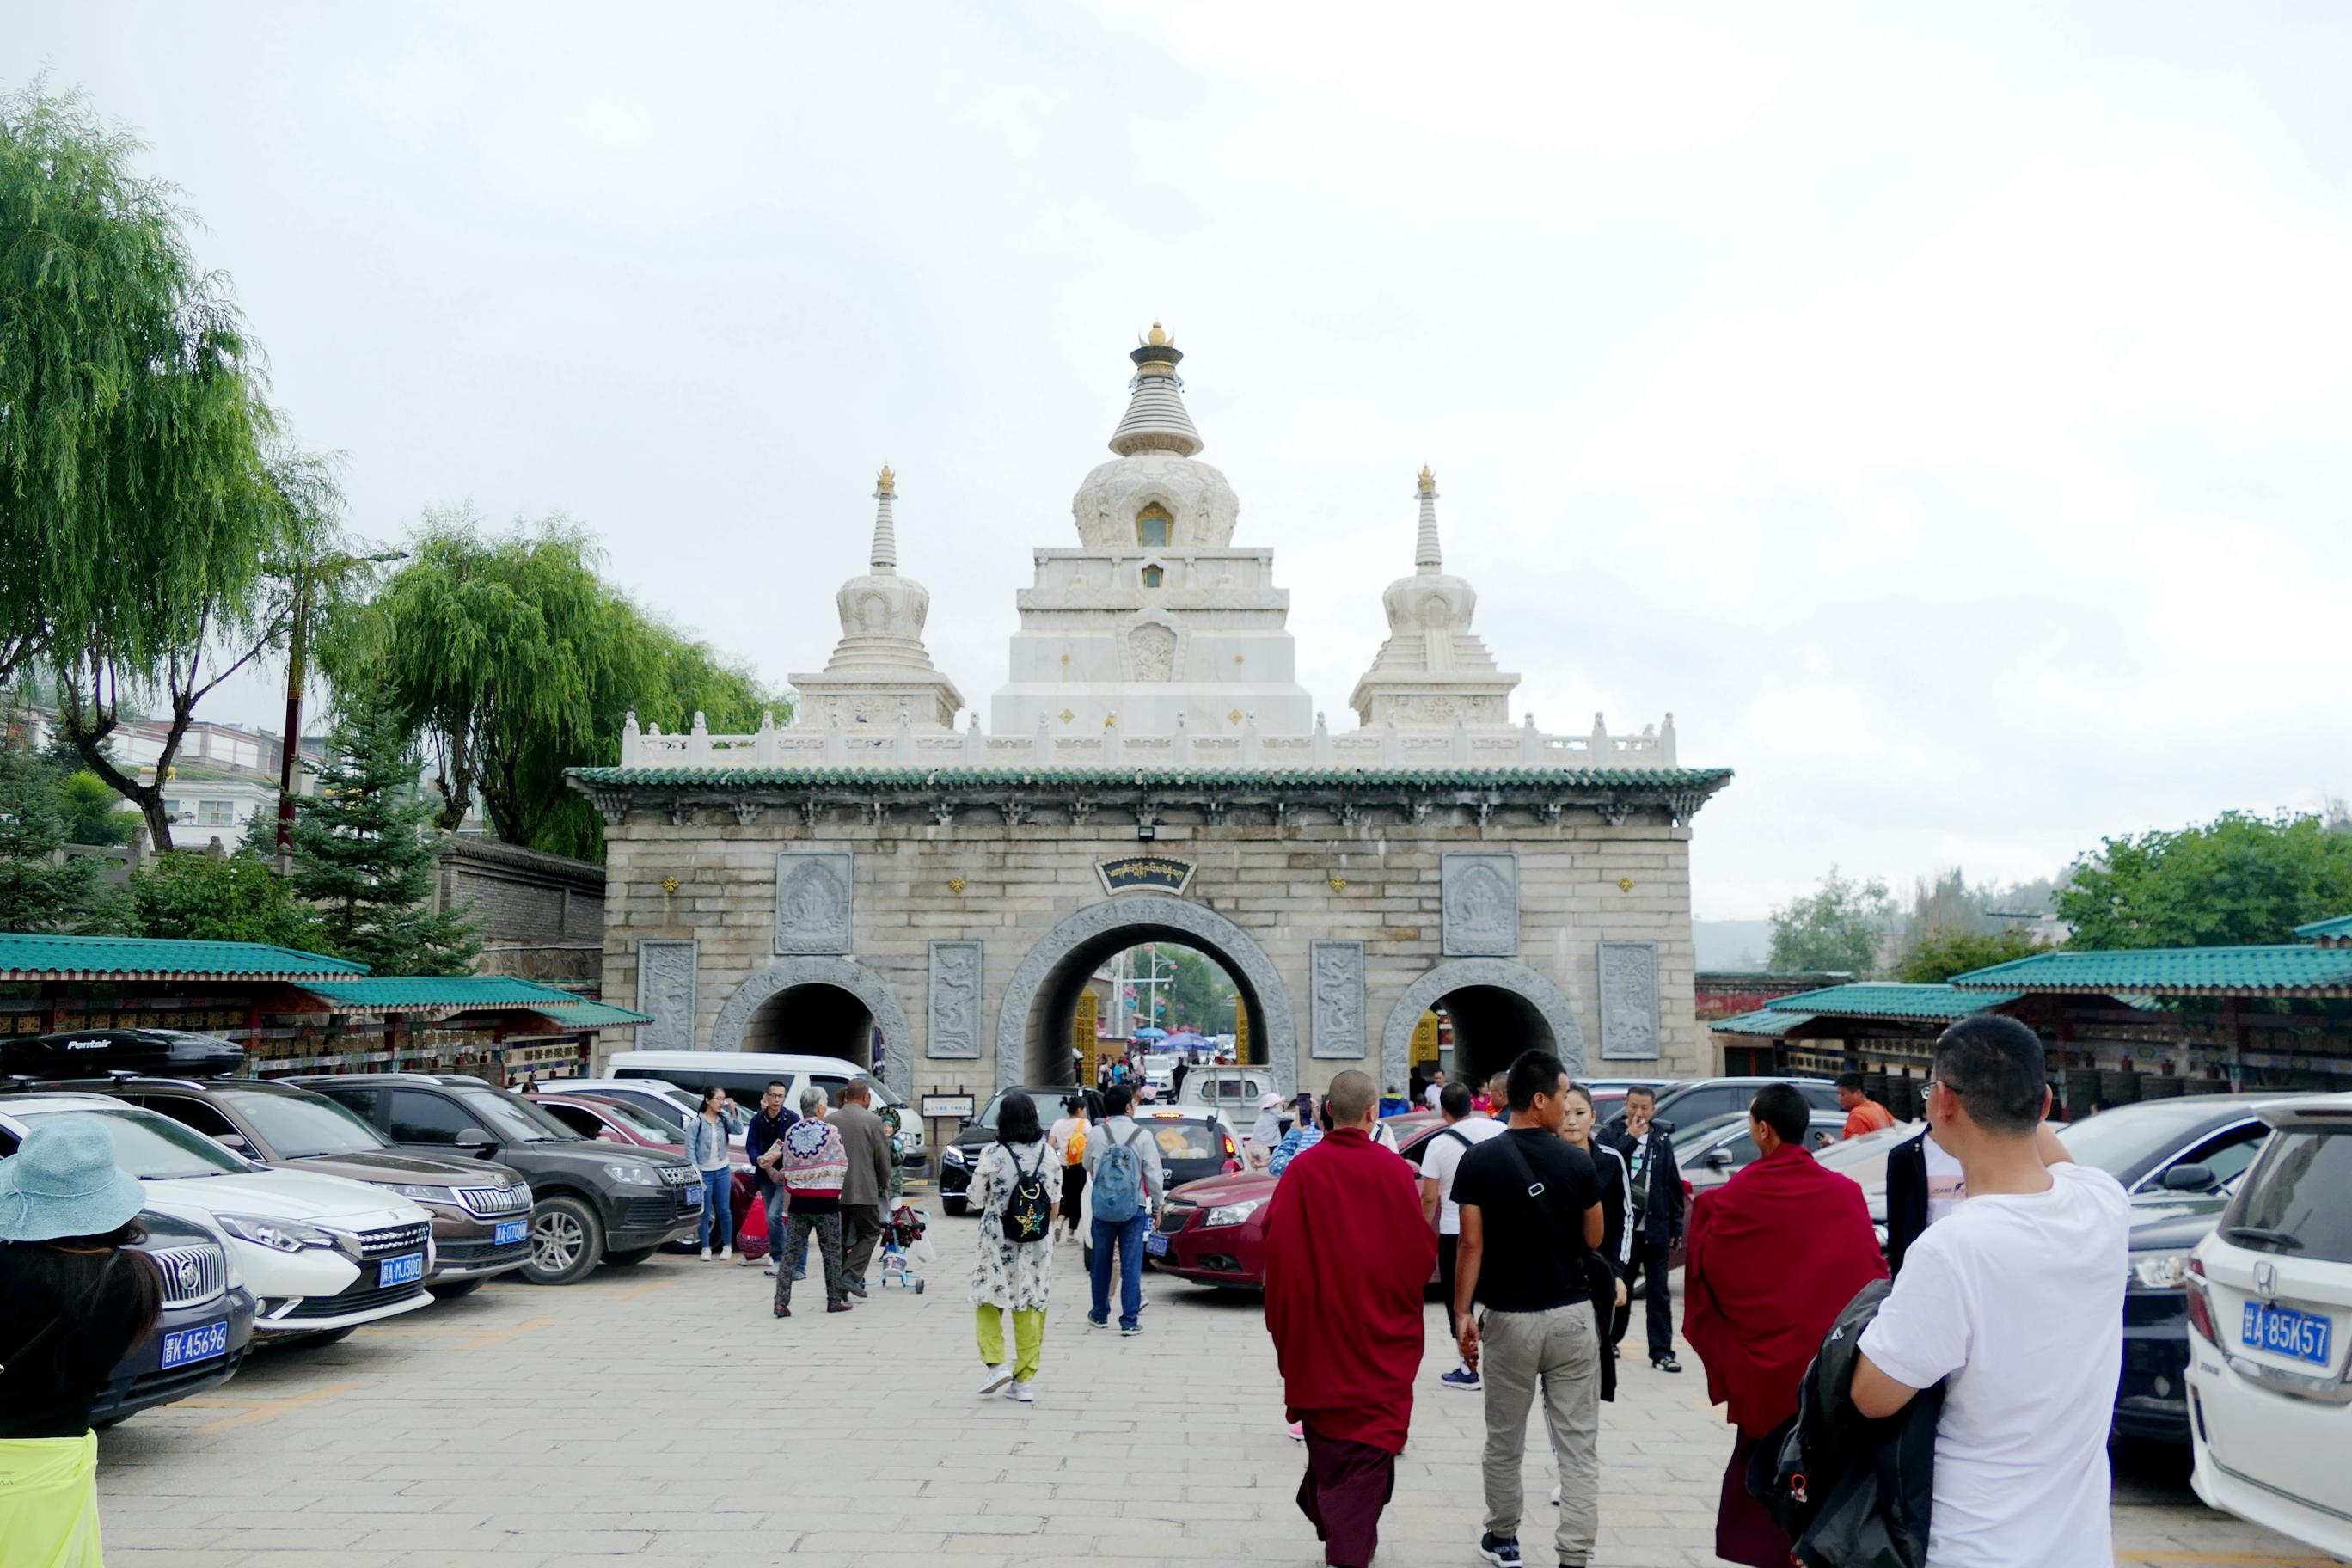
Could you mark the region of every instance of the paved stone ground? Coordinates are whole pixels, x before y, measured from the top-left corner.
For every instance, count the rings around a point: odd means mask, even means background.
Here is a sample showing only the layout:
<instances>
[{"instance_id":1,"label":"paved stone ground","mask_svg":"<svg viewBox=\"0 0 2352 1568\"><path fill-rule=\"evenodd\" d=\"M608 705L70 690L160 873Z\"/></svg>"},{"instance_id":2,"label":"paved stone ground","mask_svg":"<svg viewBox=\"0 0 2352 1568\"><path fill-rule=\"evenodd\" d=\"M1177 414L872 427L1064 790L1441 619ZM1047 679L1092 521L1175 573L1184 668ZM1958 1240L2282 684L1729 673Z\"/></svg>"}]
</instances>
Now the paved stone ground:
<instances>
[{"instance_id":1,"label":"paved stone ground","mask_svg":"<svg viewBox=\"0 0 2352 1568\"><path fill-rule=\"evenodd\" d=\"M952 1218L932 1227L941 1252L925 1295L880 1291L851 1314L771 1320L759 1270L666 1257L553 1291L500 1283L319 1350L269 1353L213 1395L141 1416L102 1436L100 1485L109 1563L194 1568L320 1563L343 1568L546 1568L585 1563L835 1565L901 1553L977 1568L1250 1562L1305 1568L1321 1558L1292 1500L1302 1458L1283 1431L1273 1361L1255 1301L1156 1279L1140 1340L1087 1331L1076 1251L1065 1250L1035 1405L981 1399L964 1289L973 1224ZM1614 1565L1709 1565L1713 1500L1728 1441L1696 1370L1668 1377L1630 1362L1619 1402L1604 1407L1601 1562ZM1479 1400L1435 1383L1452 1362L1432 1352L1383 1531L1382 1565L1477 1564ZM2197 1505L2178 1468L2133 1459L2118 1485L2118 1563L2161 1568L2291 1568L2331 1560ZM1538 1428L1528 1465L1528 1562L1549 1565L1549 1478ZM1444 1340L1443 1314L1432 1302L1432 1346Z\"/></svg>"}]
</instances>

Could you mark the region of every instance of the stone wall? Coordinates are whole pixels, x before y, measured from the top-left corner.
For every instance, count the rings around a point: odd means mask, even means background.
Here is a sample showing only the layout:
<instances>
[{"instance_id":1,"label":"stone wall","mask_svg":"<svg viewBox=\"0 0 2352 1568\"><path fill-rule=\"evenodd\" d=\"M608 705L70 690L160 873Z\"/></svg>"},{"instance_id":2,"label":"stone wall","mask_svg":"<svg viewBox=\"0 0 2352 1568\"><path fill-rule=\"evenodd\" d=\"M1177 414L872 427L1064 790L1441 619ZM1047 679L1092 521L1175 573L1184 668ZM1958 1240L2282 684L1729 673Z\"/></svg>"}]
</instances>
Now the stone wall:
<instances>
[{"instance_id":1,"label":"stone wall","mask_svg":"<svg viewBox=\"0 0 2352 1568\"><path fill-rule=\"evenodd\" d=\"M1033 1063L999 1058L1000 1041L1034 1036L1023 1002L1051 959L1145 914L1186 905L1199 945L1233 966L1246 947L1264 956L1258 1002L1296 1053L1276 1069L1308 1089L1353 1066L1402 1081L1402 1043L1423 1006L1457 983L1497 986L1559 1016L1562 1054L1591 1074L1682 1076L1704 1071L1706 1047L1694 1016L1686 818L1663 810L1601 812L1572 805L1549 821L1498 812L1483 825L1464 812L1397 824L1164 823L1142 844L1134 817L1106 813L1053 824L999 821L995 811L948 811L945 824L746 807L608 812L604 998L665 1017L637 1043L709 1047L739 1037L748 997L854 975L899 1032L887 1069L898 1088L915 1091L1025 1081ZM846 868L847 952L779 955L779 853L846 857L787 867L791 901L821 904L836 868ZM1183 890L1107 893L1097 866L1144 854L1193 864ZM1610 1037L1620 1054L1603 1058L1602 944L1611 944ZM1493 940L1512 872L1517 885L1517 934ZM648 973L664 977L639 990L640 943L653 942ZM966 976L971 952L933 943L978 943L976 995Z\"/></svg>"},{"instance_id":2,"label":"stone wall","mask_svg":"<svg viewBox=\"0 0 2352 1568\"><path fill-rule=\"evenodd\" d=\"M595 864L515 847L478 836L448 836L439 846L435 909L466 908L475 919L482 946L478 970L551 983L593 982L598 980L605 916L605 869Z\"/></svg>"}]
</instances>

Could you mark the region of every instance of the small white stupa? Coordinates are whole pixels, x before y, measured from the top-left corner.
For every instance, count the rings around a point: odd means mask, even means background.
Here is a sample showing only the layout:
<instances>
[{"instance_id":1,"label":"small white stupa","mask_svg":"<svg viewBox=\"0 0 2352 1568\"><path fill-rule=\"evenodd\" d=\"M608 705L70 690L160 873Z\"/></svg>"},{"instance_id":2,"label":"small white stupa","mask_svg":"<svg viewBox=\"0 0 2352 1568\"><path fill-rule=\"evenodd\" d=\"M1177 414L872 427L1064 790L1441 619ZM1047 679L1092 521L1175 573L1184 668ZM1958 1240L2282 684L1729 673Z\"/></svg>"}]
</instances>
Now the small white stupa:
<instances>
[{"instance_id":1,"label":"small white stupa","mask_svg":"<svg viewBox=\"0 0 2352 1568\"><path fill-rule=\"evenodd\" d=\"M922 584L898 574L894 520L895 474L887 465L877 473L877 511L868 574L847 580L835 595L842 635L824 671L789 677L800 698L795 727L895 729L903 722L917 732L950 730L964 700L951 680L934 667L922 639L930 597Z\"/></svg>"},{"instance_id":2,"label":"small white stupa","mask_svg":"<svg viewBox=\"0 0 2352 1568\"><path fill-rule=\"evenodd\" d=\"M1451 729L1458 720L1468 730L1508 728L1509 697L1520 677L1502 671L1471 626L1477 595L1468 583L1444 571L1435 507L1437 497L1433 472L1425 465L1418 475L1419 520L1413 574L1392 582L1382 595L1391 634L1349 699L1363 727L1407 730Z\"/></svg>"}]
</instances>

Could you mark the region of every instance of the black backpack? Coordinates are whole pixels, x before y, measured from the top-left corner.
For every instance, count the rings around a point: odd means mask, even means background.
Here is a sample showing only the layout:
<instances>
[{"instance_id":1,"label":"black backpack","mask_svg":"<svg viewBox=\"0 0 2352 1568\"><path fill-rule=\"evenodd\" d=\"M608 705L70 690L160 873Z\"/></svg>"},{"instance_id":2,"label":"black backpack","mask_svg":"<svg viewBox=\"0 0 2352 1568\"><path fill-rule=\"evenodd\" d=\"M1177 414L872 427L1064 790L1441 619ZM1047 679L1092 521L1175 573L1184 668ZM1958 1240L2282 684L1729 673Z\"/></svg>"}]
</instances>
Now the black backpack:
<instances>
[{"instance_id":1,"label":"black backpack","mask_svg":"<svg viewBox=\"0 0 2352 1568\"><path fill-rule=\"evenodd\" d=\"M1053 1211L1041 1176L1048 1149L1041 1144L1035 1166L1024 1175L1014 1165L1013 1181L1001 1218L1004 1237L1016 1243L1042 1242L1050 1238Z\"/></svg>"}]
</instances>

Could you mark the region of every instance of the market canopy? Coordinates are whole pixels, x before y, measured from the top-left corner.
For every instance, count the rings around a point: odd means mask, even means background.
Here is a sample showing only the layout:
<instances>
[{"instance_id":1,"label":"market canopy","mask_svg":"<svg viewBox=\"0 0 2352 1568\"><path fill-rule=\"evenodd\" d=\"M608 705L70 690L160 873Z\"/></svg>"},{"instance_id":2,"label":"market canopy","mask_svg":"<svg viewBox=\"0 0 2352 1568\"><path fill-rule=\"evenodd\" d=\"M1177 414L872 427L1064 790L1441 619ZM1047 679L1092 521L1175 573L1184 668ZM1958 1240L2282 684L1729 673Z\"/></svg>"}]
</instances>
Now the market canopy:
<instances>
[{"instance_id":1,"label":"market canopy","mask_svg":"<svg viewBox=\"0 0 2352 1568\"><path fill-rule=\"evenodd\" d=\"M1774 999L1762 1010L1767 1013L1799 1013L1817 1016L1920 1020L1949 1020L1990 1010L2021 998L2021 990L1963 993L1948 984L1889 983L1853 983Z\"/></svg>"},{"instance_id":2,"label":"market canopy","mask_svg":"<svg viewBox=\"0 0 2352 1568\"><path fill-rule=\"evenodd\" d=\"M271 944L230 942L0 932L0 981L157 980L333 981L368 974L368 964Z\"/></svg>"},{"instance_id":3,"label":"market canopy","mask_svg":"<svg viewBox=\"0 0 2352 1568\"><path fill-rule=\"evenodd\" d=\"M2278 944L2228 947L2049 952L1955 976L1951 986L1981 997L1986 992L2176 995L2208 994L2352 996L2352 946Z\"/></svg>"}]
</instances>

